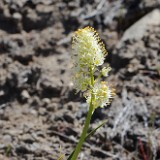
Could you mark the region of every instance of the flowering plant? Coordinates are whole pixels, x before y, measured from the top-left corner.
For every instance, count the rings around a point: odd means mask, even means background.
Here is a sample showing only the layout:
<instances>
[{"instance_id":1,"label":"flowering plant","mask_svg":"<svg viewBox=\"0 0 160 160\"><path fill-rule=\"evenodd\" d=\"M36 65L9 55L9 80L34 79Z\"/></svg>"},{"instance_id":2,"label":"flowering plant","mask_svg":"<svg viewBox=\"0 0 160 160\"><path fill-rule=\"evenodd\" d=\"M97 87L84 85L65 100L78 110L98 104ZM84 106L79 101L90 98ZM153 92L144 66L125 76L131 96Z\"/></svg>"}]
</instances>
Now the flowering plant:
<instances>
[{"instance_id":1,"label":"flowering plant","mask_svg":"<svg viewBox=\"0 0 160 160\"><path fill-rule=\"evenodd\" d=\"M105 57L107 54L107 52L104 46L104 44L101 40L98 33L91 27L85 27L87 28L77 30L73 35L72 48L74 52L72 55L74 67L73 68L73 74L74 72L73 81L77 92L81 91L83 92L87 102L89 105L89 109L88 113L81 137L74 151L70 156L68 159L75 160L76 160L81 149L83 142L85 141L91 118L96 108L100 107L104 107L106 105L110 104L111 100L115 94L114 88L110 87L108 83L104 81L101 81L101 76L103 76L107 77L108 73L111 69L111 67L105 67L101 69L100 71L98 67L102 65L104 63ZM99 75L96 79L95 72L99 71Z\"/></svg>"}]
</instances>

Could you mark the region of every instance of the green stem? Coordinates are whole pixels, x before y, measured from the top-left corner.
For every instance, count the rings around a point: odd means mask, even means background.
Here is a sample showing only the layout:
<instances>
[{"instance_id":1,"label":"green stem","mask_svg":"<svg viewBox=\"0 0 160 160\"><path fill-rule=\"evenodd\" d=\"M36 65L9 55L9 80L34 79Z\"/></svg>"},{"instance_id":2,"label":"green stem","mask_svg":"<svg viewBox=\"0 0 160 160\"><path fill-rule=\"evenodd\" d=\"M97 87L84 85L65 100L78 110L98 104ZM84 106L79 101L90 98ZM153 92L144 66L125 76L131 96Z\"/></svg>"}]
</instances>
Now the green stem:
<instances>
[{"instance_id":1,"label":"green stem","mask_svg":"<svg viewBox=\"0 0 160 160\"><path fill-rule=\"evenodd\" d=\"M81 133L81 137L78 144L77 145L76 149L72 157L72 160L76 160L80 151L84 141L89 127L90 121L92 116L93 108L94 107L90 106L89 110L85 123L82 134Z\"/></svg>"},{"instance_id":2,"label":"green stem","mask_svg":"<svg viewBox=\"0 0 160 160\"><path fill-rule=\"evenodd\" d=\"M82 134L81 135L79 142L76 147L76 148L72 157L72 160L76 160L80 151L85 140L86 136L89 126L91 120L92 114L94 111L94 107L93 103L94 99L94 95L92 92L90 105L89 109L85 123ZM94 85L94 77L92 68L90 68L91 84L92 88Z\"/></svg>"}]
</instances>

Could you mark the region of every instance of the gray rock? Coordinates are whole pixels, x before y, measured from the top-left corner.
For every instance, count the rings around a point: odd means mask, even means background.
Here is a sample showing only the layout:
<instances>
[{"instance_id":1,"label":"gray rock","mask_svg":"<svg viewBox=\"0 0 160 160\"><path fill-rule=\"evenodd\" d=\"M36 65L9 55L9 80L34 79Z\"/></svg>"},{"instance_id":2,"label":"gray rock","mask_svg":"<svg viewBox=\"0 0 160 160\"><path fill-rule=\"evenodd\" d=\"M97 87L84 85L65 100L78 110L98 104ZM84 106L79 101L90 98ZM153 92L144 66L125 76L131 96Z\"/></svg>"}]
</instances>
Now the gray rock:
<instances>
[{"instance_id":1,"label":"gray rock","mask_svg":"<svg viewBox=\"0 0 160 160\"><path fill-rule=\"evenodd\" d=\"M125 41L129 39L141 39L144 35L148 28L152 25L160 25L160 10L158 9L156 9L146 15L138 21L125 31L123 36L120 42L121 44L124 40Z\"/></svg>"},{"instance_id":2,"label":"gray rock","mask_svg":"<svg viewBox=\"0 0 160 160\"><path fill-rule=\"evenodd\" d=\"M3 138L3 143L6 145L10 144L12 141L12 137L9 135L5 135Z\"/></svg>"},{"instance_id":3,"label":"gray rock","mask_svg":"<svg viewBox=\"0 0 160 160\"><path fill-rule=\"evenodd\" d=\"M73 115L72 115L68 113L64 113L63 117L65 120L66 121L69 123L73 123L74 121L74 119Z\"/></svg>"},{"instance_id":4,"label":"gray rock","mask_svg":"<svg viewBox=\"0 0 160 160\"><path fill-rule=\"evenodd\" d=\"M28 98L29 100L30 96L27 90L23 90L21 94L21 97L22 101L26 102L27 100Z\"/></svg>"},{"instance_id":5,"label":"gray rock","mask_svg":"<svg viewBox=\"0 0 160 160\"><path fill-rule=\"evenodd\" d=\"M21 20L22 19L22 15L21 14L17 12L18 13L14 13L13 16L13 18L17 20Z\"/></svg>"}]
</instances>

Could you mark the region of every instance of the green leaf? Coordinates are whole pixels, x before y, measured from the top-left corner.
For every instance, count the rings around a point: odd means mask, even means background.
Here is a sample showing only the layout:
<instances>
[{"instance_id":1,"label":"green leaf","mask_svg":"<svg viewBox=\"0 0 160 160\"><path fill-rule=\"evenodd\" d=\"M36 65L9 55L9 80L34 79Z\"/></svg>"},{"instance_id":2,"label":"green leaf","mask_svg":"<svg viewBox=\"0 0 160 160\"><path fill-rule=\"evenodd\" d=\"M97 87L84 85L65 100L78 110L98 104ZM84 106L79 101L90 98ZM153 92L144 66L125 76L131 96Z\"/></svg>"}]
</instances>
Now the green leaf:
<instances>
[{"instance_id":1,"label":"green leaf","mask_svg":"<svg viewBox=\"0 0 160 160\"><path fill-rule=\"evenodd\" d=\"M7 157L8 155L8 158L10 154L12 149L11 145L9 144L7 147L5 153Z\"/></svg>"},{"instance_id":2,"label":"green leaf","mask_svg":"<svg viewBox=\"0 0 160 160\"><path fill-rule=\"evenodd\" d=\"M73 155L75 150L70 154L70 155L67 160L71 160L71 159Z\"/></svg>"},{"instance_id":3,"label":"green leaf","mask_svg":"<svg viewBox=\"0 0 160 160\"><path fill-rule=\"evenodd\" d=\"M107 119L105 120L98 126L93 130L86 136L85 141L91 136L101 127L109 120ZM71 160L72 157L75 150L70 154L70 155L67 160Z\"/></svg>"},{"instance_id":4,"label":"green leaf","mask_svg":"<svg viewBox=\"0 0 160 160\"><path fill-rule=\"evenodd\" d=\"M60 155L60 157L56 160L63 160L65 157L65 155L64 154Z\"/></svg>"},{"instance_id":5,"label":"green leaf","mask_svg":"<svg viewBox=\"0 0 160 160\"><path fill-rule=\"evenodd\" d=\"M101 127L109 120L107 119L105 120L98 126L93 130L86 136L85 140L89 138L91 136Z\"/></svg>"}]
</instances>

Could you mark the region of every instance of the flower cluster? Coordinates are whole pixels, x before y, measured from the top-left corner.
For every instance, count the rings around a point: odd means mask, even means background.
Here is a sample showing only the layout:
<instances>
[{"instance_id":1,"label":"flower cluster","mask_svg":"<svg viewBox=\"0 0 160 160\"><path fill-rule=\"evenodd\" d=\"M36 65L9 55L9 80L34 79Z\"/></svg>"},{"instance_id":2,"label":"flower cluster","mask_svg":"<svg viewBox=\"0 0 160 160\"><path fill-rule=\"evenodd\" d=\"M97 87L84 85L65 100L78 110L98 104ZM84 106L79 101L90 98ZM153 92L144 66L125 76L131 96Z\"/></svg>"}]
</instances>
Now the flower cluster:
<instances>
[{"instance_id":1,"label":"flower cluster","mask_svg":"<svg viewBox=\"0 0 160 160\"><path fill-rule=\"evenodd\" d=\"M94 87L93 88L92 92L94 95L95 100L93 102L93 106L94 104L95 108L100 107L104 107L105 105L109 105L114 95L114 89L108 86L108 83L104 81L99 82L101 83L96 83ZM90 91L87 97L87 101L90 105L91 99L91 93Z\"/></svg>"},{"instance_id":2,"label":"flower cluster","mask_svg":"<svg viewBox=\"0 0 160 160\"><path fill-rule=\"evenodd\" d=\"M104 63L105 57L107 54L107 52L102 41L101 40L97 32L91 27L85 27L87 28L77 30L74 34L73 36L72 47L74 54L73 52L74 68L74 76L73 80L77 91L85 91L87 92L86 97L88 103L93 103L96 109L99 106L103 107L107 104L109 104L114 94L114 90L110 88L108 84L105 82L100 82L99 79L101 76L101 75L107 77L108 73L111 69L109 66L105 67L101 70L101 74L99 78L95 79L94 73L98 70L97 66L101 66ZM92 100L94 102L90 102L94 95L94 101Z\"/></svg>"},{"instance_id":3,"label":"flower cluster","mask_svg":"<svg viewBox=\"0 0 160 160\"><path fill-rule=\"evenodd\" d=\"M101 42L100 38L97 32L91 27L87 27L83 29L78 29L80 30L76 31L73 37L72 47L76 54L77 54L77 58L76 60L79 66L80 65L82 67L89 67L92 65L93 67L101 65L104 63L104 57L107 53L104 46L103 42Z\"/></svg>"}]
</instances>

